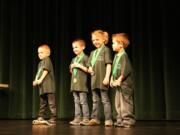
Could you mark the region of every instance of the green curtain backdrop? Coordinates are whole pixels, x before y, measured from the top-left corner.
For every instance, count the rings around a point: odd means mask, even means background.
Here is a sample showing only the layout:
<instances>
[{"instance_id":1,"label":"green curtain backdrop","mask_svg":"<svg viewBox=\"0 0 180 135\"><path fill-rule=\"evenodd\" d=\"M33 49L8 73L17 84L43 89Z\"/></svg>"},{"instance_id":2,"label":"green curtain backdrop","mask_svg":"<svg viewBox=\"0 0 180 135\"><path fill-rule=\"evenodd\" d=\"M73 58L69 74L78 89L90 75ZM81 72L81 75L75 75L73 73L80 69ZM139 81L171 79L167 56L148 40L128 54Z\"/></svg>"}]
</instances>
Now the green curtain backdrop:
<instances>
[{"instance_id":1,"label":"green curtain backdrop","mask_svg":"<svg viewBox=\"0 0 180 135\"><path fill-rule=\"evenodd\" d=\"M73 118L74 110L73 98L70 92L70 80L69 65L73 55L71 43L75 38L84 38L88 44L85 51L88 55L93 48L90 35L92 30L99 29L107 30L110 35L119 32L126 32L130 37L131 43L127 51L132 63L135 75L136 87L134 94L135 106L135 112L137 120L176 120L180 119L180 95L179 86L180 66L178 58L179 35L178 31L180 23L178 22L179 14L179 8L174 1L168 2L161 0L138 0L134 1L130 0L122 1L124 0L100 0L95 3L91 1L76 0L72 1L64 0L33 0L29 1L19 0L0 0L0 83L9 83L10 89L0 89L0 118L19 119L31 119L37 116L39 104L38 89L32 87L32 82L36 72L38 62L37 51L38 45L42 43L48 43L52 50L51 58L55 69L57 106L58 110L58 118ZM113 110L113 116L115 116L114 103L114 92L110 90L111 99ZM90 108L92 103L90 92L89 99ZM111 47L111 40L107 46Z\"/></svg>"}]
</instances>

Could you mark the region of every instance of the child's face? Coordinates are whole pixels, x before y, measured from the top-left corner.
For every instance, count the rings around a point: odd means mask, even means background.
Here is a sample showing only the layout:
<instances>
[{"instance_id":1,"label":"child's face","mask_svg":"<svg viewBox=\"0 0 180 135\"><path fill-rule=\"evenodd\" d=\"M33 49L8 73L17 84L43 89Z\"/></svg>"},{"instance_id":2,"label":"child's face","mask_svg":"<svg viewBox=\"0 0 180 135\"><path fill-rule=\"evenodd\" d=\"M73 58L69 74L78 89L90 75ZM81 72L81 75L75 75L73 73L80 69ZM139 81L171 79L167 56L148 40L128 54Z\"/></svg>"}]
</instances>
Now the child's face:
<instances>
[{"instance_id":1,"label":"child's face","mask_svg":"<svg viewBox=\"0 0 180 135\"><path fill-rule=\"evenodd\" d=\"M44 59L49 56L49 55L48 51L44 48L40 47L39 49L38 47L38 56L40 60Z\"/></svg>"},{"instance_id":2,"label":"child's face","mask_svg":"<svg viewBox=\"0 0 180 135\"><path fill-rule=\"evenodd\" d=\"M112 45L113 51L118 52L123 48L123 45L119 43L114 39L112 41L113 44Z\"/></svg>"},{"instance_id":3,"label":"child's face","mask_svg":"<svg viewBox=\"0 0 180 135\"><path fill-rule=\"evenodd\" d=\"M72 45L73 51L76 55L78 55L83 51L85 47L78 42L74 42Z\"/></svg>"},{"instance_id":4,"label":"child's face","mask_svg":"<svg viewBox=\"0 0 180 135\"><path fill-rule=\"evenodd\" d=\"M102 35L100 34L95 34L97 35L92 35L92 41L93 45L97 48L101 47L104 43L105 41Z\"/></svg>"}]
</instances>

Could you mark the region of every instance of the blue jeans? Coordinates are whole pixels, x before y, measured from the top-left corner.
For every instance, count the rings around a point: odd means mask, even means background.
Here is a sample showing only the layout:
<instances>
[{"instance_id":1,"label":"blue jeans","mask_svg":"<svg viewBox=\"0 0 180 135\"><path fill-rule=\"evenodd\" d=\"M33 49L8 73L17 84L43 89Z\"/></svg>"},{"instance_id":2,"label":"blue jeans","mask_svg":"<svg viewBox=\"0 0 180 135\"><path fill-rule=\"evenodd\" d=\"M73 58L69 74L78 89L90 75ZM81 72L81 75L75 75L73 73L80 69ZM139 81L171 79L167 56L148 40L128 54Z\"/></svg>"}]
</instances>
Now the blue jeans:
<instances>
[{"instance_id":1,"label":"blue jeans","mask_svg":"<svg viewBox=\"0 0 180 135\"><path fill-rule=\"evenodd\" d=\"M87 93L85 92L73 92L74 101L75 105L75 118L80 118L83 114L83 118L88 118L89 120L89 108L87 100Z\"/></svg>"},{"instance_id":2,"label":"blue jeans","mask_svg":"<svg viewBox=\"0 0 180 135\"><path fill-rule=\"evenodd\" d=\"M111 120L112 118L111 106L108 94L108 91L107 90L95 89L96 90L92 90L93 106L91 117L92 119L96 119L99 120L100 104L100 98L103 104L104 110L105 121L106 120Z\"/></svg>"}]
</instances>

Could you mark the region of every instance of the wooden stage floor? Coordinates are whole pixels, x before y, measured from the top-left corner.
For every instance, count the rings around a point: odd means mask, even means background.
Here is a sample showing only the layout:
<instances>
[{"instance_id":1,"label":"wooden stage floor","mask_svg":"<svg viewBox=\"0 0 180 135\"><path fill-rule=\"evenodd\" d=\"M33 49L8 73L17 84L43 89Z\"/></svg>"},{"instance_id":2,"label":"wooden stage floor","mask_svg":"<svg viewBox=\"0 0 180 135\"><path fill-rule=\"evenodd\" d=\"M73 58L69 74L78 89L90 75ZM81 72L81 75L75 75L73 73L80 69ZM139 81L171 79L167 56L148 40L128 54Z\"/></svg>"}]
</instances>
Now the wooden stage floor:
<instances>
[{"instance_id":1,"label":"wooden stage floor","mask_svg":"<svg viewBox=\"0 0 180 135\"><path fill-rule=\"evenodd\" d=\"M30 124L33 122L30 120L0 120L0 135L180 135L180 121L137 121L136 126L132 128L122 128L110 127L106 127L102 124L99 126L89 127L91 126L72 126L68 124L68 121L64 121L58 120L57 125L53 126L39 125L35 125L37 126Z\"/></svg>"}]
</instances>

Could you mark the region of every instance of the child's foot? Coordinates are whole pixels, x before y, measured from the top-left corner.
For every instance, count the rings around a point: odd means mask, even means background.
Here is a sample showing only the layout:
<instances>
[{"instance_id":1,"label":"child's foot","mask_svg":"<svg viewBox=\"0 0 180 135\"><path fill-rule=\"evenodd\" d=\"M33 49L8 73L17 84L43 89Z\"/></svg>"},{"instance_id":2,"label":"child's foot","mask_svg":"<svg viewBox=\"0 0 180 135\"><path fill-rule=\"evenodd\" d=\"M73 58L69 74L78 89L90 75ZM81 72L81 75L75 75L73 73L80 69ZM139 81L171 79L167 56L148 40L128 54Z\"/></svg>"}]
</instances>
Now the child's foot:
<instances>
[{"instance_id":1,"label":"child's foot","mask_svg":"<svg viewBox=\"0 0 180 135\"><path fill-rule=\"evenodd\" d=\"M136 125L128 124L123 124L123 127L126 128L131 128L135 126Z\"/></svg>"},{"instance_id":2,"label":"child's foot","mask_svg":"<svg viewBox=\"0 0 180 135\"><path fill-rule=\"evenodd\" d=\"M80 122L80 125L85 126L89 125L89 119L85 118L86 119L82 119L84 120Z\"/></svg>"},{"instance_id":3,"label":"child's foot","mask_svg":"<svg viewBox=\"0 0 180 135\"><path fill-rule=\"evenodd\" d=\"M35 120L40 121L44 121L46 120L42 117L39 117Z\"/></svg>"},{"instance_id":4,"label":"child's foot","mask_svg":"<svg viewBox=\"0 0 180 135\"><path fill-rule=\"evenodd\" d=\"M121 122L115 122L114 125L116 127L123 127L123 123Z\"/></svg>"},{"instance_id":5,"label":"child's foot","mask_svg":"<svg viewBox=\"0 0 180 135\"><path fill-rule=\"evenodd\" d=\"M56 125L56 120L52 119L49 119L48 122L50 125Z\"/></svg>"},{"instance_id":6,"label":"child's foot","mask_svg":"<svg viewBox=\"0 0 180 135\"><path fill-rule=\"evenodd\" d=\"M80 125L81 119L79 118L75 118L74 120L69 122L69 124L74 125Z\"/></svg>"},{"instance_id":7,"label":"child's foot","mask_svg":"<svg viewBox=\"0 0 180 135\"><path fill-rule=\"evenodd\" d=\"M40 117L35 120L33 120L32 124L35 125L45 125L43 124L52 125L47 121L43 119L45 118Z\"/></svg>"},{"instance_id":8,"label":"child's foot","mask_svg":"<svg viewBox=\"0 0 180 135\"><path fill-rule=\"evenodd\" d=\"M105 122L105 126L113 126L113 121L111 120L106 120Z\"/></svg>"},{"instance_id":9,"label":"child's foot","mask_svg":"<svg viewBox=\"0 0 180 135\"><path fill-rule=\"evenodd\" d=\"M90 120L88 125L91 126L100 125L100 121L96 119L92 119Z\"/></svg>"}]
</instances>

